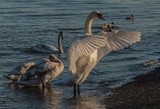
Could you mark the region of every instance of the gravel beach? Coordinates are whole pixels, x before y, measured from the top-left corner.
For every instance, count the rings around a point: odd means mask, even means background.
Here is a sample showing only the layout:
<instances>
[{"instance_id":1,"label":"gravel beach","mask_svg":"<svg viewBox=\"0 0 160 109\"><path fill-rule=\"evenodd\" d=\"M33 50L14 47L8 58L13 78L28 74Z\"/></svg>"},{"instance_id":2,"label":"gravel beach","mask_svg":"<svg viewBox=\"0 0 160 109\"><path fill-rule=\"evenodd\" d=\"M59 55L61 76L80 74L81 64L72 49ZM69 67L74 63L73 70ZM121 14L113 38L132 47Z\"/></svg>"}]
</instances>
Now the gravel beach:
<instances>
[{"instance_id":1,"label":"gravel beach","mask_svg":"<svg viewBox=\"0 0 160 109\"><path fill-rule=\"evenodd\" d=\"M134 81L128 83L114 90L112 95L109 96L106 101L106 109L160 109L160 67L159 67L157 68L156 68L152 71L146 74L138 76L134 78Z\"/></svg>"}]
</instances>

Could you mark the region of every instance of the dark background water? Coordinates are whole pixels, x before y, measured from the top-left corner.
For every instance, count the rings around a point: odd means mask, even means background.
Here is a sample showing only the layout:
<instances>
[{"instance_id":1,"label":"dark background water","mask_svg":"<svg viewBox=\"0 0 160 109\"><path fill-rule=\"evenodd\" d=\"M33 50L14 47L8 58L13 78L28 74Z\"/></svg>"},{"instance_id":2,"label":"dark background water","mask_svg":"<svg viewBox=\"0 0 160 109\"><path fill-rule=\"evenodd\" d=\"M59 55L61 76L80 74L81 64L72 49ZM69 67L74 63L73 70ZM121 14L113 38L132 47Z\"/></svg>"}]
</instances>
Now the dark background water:
<instances>
[{"instance_id":1,"label":"dark background water","mask_svg":"<svg viewBox=\"0 0 160 109\"><path fill-rule=\"evenodd\" d=\"M111 88L119 86L131 80L132 77L149 71L155 66L145 67L138 65L146 60L159 59L160 53L159 48L160 40L159 42L160 32L160 0L145 0L141 1L133 0L114 0L110 1L104 0L92 0L88 1L84 0L0 0L0 71L0 108L16 108L23 109L27 108L32 109L36 108L70 109L82 109L89 108L93 109L102 108L106 106L101 102L102 98L106 97ZM3 75L7 74L14 68L22 62L32 59L47 57L47 54L27 54L22 51L34 45L42 43L51 44L57 46L57 36L59 31L64 31L64 41L63 45L66 52L72 39L76 37L76 35L83 33L84 23L87 16L92 10L100 10L108 22L114 21L117 26L122 30L136 30L142 32L142 38L140 43L137 43L127 49L116 52L112 52L102 59L94 69L87 80L82 85L82 97L79 99L72 99L72 87L65 84L70 77L70 73L66 61L66 54L63 55L62 59L65 65L65 71L61 76L51 83L51 86L43 91L41 89L33 88L17 88L12 85L7 85L10 81L5 79ZM132 14L132 13L136 15L136 19L134 22L125 20L125 16ZM106 22L103 21L96 21L93 26L97 27ZM94 27L93 31L95 32L100 31Z\"/></svg>"}]
</instances>

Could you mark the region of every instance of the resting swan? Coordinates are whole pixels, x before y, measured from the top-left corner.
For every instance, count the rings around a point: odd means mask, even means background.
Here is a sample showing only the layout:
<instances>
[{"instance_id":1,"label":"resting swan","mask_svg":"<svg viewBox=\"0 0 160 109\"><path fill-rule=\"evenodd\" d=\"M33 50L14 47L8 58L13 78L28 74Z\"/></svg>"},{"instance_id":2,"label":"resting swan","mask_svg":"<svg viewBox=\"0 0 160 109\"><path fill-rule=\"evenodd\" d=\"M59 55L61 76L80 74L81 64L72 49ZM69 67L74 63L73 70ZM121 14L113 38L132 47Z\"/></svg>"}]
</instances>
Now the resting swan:
<instances>
[{"instance_id":1,"label":"resting swan","mask_svg":"<svg viewBox=\"0 0 160 109\"><path fill-rule=\"evenodd\" d=\"M60 75L64 69L64 66L62 61L52 54L50 56L49 54L49 59L38 60L34 61L36 62L32 61L24 63L23 64L16 67L9 75L5 76L7 78L13 81L17 84L21 85L32 86L42 85L44 87L46 84L47 83L51 81Z\"/></svg>"},{"instance_id":2,"label":"resting swan","mask_svg":"<svg viewBox=\"0 0 160 109\"><path fill-rule=\"evenodd\" d=\"M80 92L79 85L84 82L92 70L96 65L100 59L110 52L115 50L119 50L129 46L130 45L136 42L139 42L140 40L141 33L139 32L120 32L116 31L110 32L103 32L103 31L97 35L92 35L91 27L92 25L93 20L98 19L103 19L102 14L98 11L94 11L90 13L85 23L84 34L84 36L77 40L73 41L69 48L68 53L69 70L71 71L74 76L74 96L76 97L80 95Z\"/></svg>"},{"instance_id":3,"label":"resting swan","mask_svg":"<svg viewBox=\"0 0 160 109\"><path fill-rule=\"evenodd\" d=\"M63 32L59 32L58 39L58 48L54 46L46 44L39 44L32 47L26 50L27 51L31 52L29 51L31 51L43 53L47 53L58 54L60 56L62 53L63 55L63 49L61 41L62 41L63 37Z\"/></svg>"}]
</instances>

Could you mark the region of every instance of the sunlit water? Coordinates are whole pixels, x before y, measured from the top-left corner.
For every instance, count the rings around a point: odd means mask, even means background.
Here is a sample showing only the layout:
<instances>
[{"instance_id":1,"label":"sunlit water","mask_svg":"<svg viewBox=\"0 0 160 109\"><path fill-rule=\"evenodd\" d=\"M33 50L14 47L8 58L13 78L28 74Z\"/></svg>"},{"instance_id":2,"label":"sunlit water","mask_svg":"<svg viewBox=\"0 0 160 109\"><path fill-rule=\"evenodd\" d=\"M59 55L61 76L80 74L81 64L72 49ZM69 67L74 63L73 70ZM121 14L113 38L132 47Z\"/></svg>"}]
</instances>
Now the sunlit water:
<instances>
[{"instance_id":1,"label":"sunlit water","mask_svg":"<svg viewBox=\"0 0 160 109\"><path fill-rule=\"evenodd\" d=\"M160 1L158 0L147 0L143 1L131 0L89 0L42 0L0 0L0 71L0 108L3 109L9 108L30 109L46 109L50 108L57 109L97 109L106 108L102 101L108 95L112 88L119 86L127 82L132 80L131 78L149 71L157 65L153 65L145 67L139 64L149 60L159 59L160 52L159 47L160 43L159 39L160 35L160 7L159 9ZM117 26L122 30L136 30L142 32L142 38L140 43L137 43L127 49L115 52L112 52L102 59L93 70L88 78L81 86L82 93L81 98L77 99L72 98L73 94L72 87L66 84L71 77L66 60L66 53L70 43L77 35L83 33L84 23L87 16L92 10L100 10L108 22L114 21ZM47 57L47 54L42 54L24 53L23 51L31 46L42 43L57 45L57 36L59 31L64 31L64 39L63 43L65 53L62 58L65 65L65 71L61 76L52 82L50 87L44 90L37 88L18 88L8 84L10 81L4 78L3 75L7 74L18 65L23 62L31 59ZM125 16L132 14L132 13L136 15L136 21L125 21ZM106 22L103 21L96 21L93 26L97 27ZM93 32L100 31L96 28L93 28Z\"/></svg>"}]
</instances>

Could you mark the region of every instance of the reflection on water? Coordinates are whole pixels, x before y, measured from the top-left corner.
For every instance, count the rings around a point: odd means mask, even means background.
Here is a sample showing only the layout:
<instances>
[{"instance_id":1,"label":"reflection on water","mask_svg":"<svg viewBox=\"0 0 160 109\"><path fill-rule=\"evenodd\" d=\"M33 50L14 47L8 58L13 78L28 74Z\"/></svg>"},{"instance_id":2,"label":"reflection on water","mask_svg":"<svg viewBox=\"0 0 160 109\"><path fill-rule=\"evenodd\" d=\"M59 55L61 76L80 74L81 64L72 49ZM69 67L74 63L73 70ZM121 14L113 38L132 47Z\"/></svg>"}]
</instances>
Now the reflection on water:
<instances>
[{"instance_id":1,"label":"reflection on water","mask_svg":"<svg viewBox=\"0 0 160 109\"><path fill-rule=\"evenodd\" d=\"M60 90L58 90L49 84L43 89L41 88L43 87L30 87L18 86L12 83L8 85L12 92L13 91L14 91L16 96L17 96L18 101L22 102L26 102L23 104L27 106L27 103L32 103L32 107L29 108L37 108L41 107L39 108L49 109L53 107L56 109L61 109L60 102L61 102L62 94L58 91ZM21 99L18 98L21 97Z\"/></svg>"},{"instance_id":2,"label":"reflection on water","mask_svg":"<svg viewBox=\"0 0 160 109\"><path fill-rule=\"evenodd\" d=\"M72 97L72 95L67 96L65 93L60 92L60 90L53 86L49 84L43 89L40 87L30 87L18 86L13 83L9 83L8 86L12 92L14 92L16 96L15 98L17 102L22 102L21 106L22 105L26 106L26 108L35 108L52 109L62 109L62 107L66 109L103 109L104 107L105 106L100 103L100 98L96 97L98 96L91 95L93 96L83 95L78 98ZM27 106L28 104L32 104L32 106ZM14 102L16 103L15 100Z\"/></svg>"},{"instance_id":3,"label":"reflection on water","mask_svg":"<svg viewBox=\"0 0 160 109\"><path fill-rule=\"evenodd\" d=\"M82 96L78 98L72 98L74 97L67 99L67 107L68 105L70 109L101 109L105 107L100 103L98 99L100 99L94 96Z\"/></svg>"}]
</instances>

